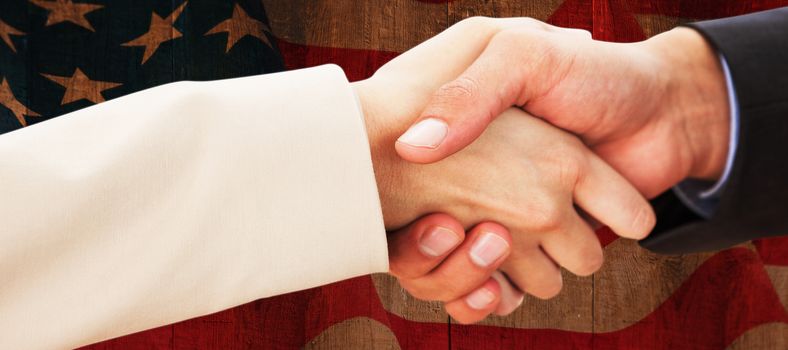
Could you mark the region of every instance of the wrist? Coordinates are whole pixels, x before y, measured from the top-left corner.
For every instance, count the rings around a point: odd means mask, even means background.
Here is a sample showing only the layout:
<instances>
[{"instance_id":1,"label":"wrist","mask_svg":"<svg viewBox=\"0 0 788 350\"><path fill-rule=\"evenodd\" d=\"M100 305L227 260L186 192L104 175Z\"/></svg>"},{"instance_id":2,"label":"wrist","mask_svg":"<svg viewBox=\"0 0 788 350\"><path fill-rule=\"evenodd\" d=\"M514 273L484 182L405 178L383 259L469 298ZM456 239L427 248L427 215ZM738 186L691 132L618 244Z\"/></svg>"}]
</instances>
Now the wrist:
<instances>
[{"instance_id":1,"label":"wrist","mask_svg":"<svg viewBox=\"0 0 788 350\"><path fill-rule=\"evenodd\" d=\"M682 178L695 178L713 180L719 179L724 170L729 146L730 130L730 104L728 100L726 83L719 56L699 32L689 28L680 27L654 37L644 43L653 54L662 58L662 70L667 78L666 93L667 98L664 108L665 117L671 119L677 133L681 151L686 152L686 173L682 174Z\"/></svg>"},{"instance_id":2,"label":"wrist","mask_svg":"<svg viewBox=\"0 0 788 350\"><path fill-rule=\"evenodd\" d=\"M377 104L375 104L373 84L367 80L350 83L357 97L366 129L377 186L385 224L387 228L396 228L400 224L403 205L403 194L404 188L397 182L403 180L402 163L397 155L394 147L397 136L393 126L383 116Z\"/></svg>"}]
</instances>

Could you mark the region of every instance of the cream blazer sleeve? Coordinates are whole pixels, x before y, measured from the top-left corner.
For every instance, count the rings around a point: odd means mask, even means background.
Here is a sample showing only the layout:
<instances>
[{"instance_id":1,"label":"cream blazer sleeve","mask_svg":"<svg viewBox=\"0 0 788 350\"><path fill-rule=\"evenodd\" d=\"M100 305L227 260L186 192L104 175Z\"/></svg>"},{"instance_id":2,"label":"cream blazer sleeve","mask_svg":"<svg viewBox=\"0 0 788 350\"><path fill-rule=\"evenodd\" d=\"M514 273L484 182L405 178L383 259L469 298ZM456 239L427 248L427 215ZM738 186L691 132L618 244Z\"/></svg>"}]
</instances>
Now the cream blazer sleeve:
<instances>
[{"instance_id":1,"label":"cream blazer sleeve","mask_svg":"<svg viewBox=\"0 0 788 350\"><path fill-rule=\"evenodd\" d=\"M0 349L54 349L75 347L218 311L258 299L388 269L385 232L364 124L357 100L341 69L333 65L297 71L212 82L181 82L150 89L0 136Z\"/></svg>"}]
</instances>

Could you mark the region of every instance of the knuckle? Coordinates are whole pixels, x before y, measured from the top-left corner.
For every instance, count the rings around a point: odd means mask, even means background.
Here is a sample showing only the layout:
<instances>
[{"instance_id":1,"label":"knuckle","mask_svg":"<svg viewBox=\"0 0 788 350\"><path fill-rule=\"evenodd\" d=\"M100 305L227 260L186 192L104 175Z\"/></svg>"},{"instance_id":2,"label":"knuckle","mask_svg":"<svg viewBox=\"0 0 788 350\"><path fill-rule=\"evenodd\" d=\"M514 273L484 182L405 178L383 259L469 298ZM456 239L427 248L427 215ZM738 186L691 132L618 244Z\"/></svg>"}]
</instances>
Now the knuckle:
<instances>
[{"instance_id":1,"label":"knuckle","mask_svg":"<svg viewBox=\"0 0 788 350\"><path fill-rule=\"evenodd\" d=\"M575 137L570 137L554 144L546 156L547 161L552 163L553 177L562 188L568 187L573 188L580 176L589 165L589 158L587 153L583 152L585 147L580 140Z\"/></svg>"},{"instance_id":2,"label":"knuckle","mask_svg":"<svg viewBox=\"0 0 788 350\"><path fill-rule=\"evenodd\" d=\"M553 199L549 199L545 200L543 199L536 209L532 209L527 219L527 225L530 230L542 233L547 232L551 232L559 230L562 226L564 222L564 215L558 203Z\"/></svg>"},{"instance_id":3,"label":"knuckle","mask_svg":"<svg viewBox=\"0 0 788 350\"><path fill-rule=\"evenodd\" d=\"M535 29L537 29L545 31L551 31L558 27L551 25L547 23L531 17L527 17L528 22L528 26L529 25Z\"/></svg>"},{"instance_id":4,"label":"knuckle","mask_svg":"<svg viewBox=\"0 0 788 350\"><path fill-rule=\"evenodd\" d=\"M533 50L547 43L547 41L543 39L548 25L540 21L530 18L528 18L525 26L514 28L505 29L495 34L490 45L500 45L505 48L508 48L515 52L523 50L527 48Z\"/></svg>"},{"instance_id":5,"label":"knuckle","mask_svg":"<svg viewBox=\"0 0 788 350\"><path fill-rule=\"evenodd\" d=\"M589 31L584 29L574 28L560 28L563 30L572 35L585 39L592 39L592 33Z\"/></svg>"},{"instance_id":6,"label":"knuckle","mask_svg":"<svg viewBox=\"0 0 788 350\"><path fill-rule=\"evenodd\" d=\"M449 99L466 99L474 97L478 94L479 84L477 80L468 76L462 76L442 86L436 93L437 97Z\"/></svg>"},{"instance_id":7,"label":"knuckle","mask_svg":"<svg viewBox=\"0 0 788 350\"><path fill-rule=\"evenodd\" d=\"M523 36L527 34L530 29L511 28L503 30L496 34L493 40L504 42L509 44L509 45L518 43L523 40ZM528 25L532 25L534 20L530 18L523 19L526 21Z\"/></svg>"},{"instance_id":8,"label":"knuckle","mask_svg":"<svg viewBox=\"0 0 788 350\"><path fill-rule=\"evenodd\" d=\"M570 186L573 188L578 178L580 173L581 165L582 160L578 157L570 156L560 157L556 165L557 177L560 184L566 186Z\"/></svg>"},{"instance_id":9,"label":"knuckle","mask_svg":"<svg viewBox=\"0 0 788 350\"><path fill-rule=\"evenodd\" d=\"M527 30L517 29L504 29L494 35L491 40L489 46L504 51L511 50L511 52L520 52L528 43L528 36L530 35Z\"/></svg>"},{"instance_id":10,"label":"knuckle","mask_svg":"<svg viewBox=\"0 0 788 350\"><path fill-rule=\"evenodd\" d=\"M464 19L458 22L458 25L471 30L476 30L488 28L493 26L494 19L489 17L481 16L473 16Z\"/></svg>"}]
</instances>

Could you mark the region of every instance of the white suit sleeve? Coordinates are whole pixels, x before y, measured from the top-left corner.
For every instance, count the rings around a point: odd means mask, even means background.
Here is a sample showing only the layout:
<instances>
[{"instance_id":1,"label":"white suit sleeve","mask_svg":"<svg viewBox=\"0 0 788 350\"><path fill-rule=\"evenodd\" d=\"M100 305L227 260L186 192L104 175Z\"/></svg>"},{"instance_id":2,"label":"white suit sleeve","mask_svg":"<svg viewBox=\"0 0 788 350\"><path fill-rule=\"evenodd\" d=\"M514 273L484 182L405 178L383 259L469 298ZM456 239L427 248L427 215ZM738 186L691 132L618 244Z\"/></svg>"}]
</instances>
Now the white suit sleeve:
<instances>
[{"instance_id":1,"label":"white suit sleeve","mask_svg":"<svg viewBox=\"0 0 788 350\"><path fill-rule=\"evenodd\" d=\"M181 82L150 89L0 136L0 349L46 349L74 347L218 311L261 298L312 287L375 272L388 271L386 239L364 124L354 93L341 70L333 65L297 71L213 82Z\"/></svg>"}]
</instances>

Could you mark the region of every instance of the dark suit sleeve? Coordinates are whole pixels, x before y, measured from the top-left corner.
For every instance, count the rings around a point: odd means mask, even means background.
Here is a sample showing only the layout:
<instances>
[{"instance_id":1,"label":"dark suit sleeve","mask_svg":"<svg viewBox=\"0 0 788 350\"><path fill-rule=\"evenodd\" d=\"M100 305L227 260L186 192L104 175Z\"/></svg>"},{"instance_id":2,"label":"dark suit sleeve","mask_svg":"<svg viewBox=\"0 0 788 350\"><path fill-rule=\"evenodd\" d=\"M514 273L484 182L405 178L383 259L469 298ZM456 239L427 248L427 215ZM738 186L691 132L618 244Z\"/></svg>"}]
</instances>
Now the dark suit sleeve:
<instances>
[{"instance_id":1,"label":"dark suit sleeve","mask_svg":"<svg viewBox=\"0 0 788 350\"><path fill-rule=\"evenodd\" d=\"M642 241L641 245L656 252L674 254L721 249L756 238L788 234L788 7L779 9L723 19L694 23L688 26L700 32L725 59L730 69L734 87L740 110L739 138L732 170L715 212L709 220L697 221L666 231L654 234Z\"/></svg>"}]
</instances>

